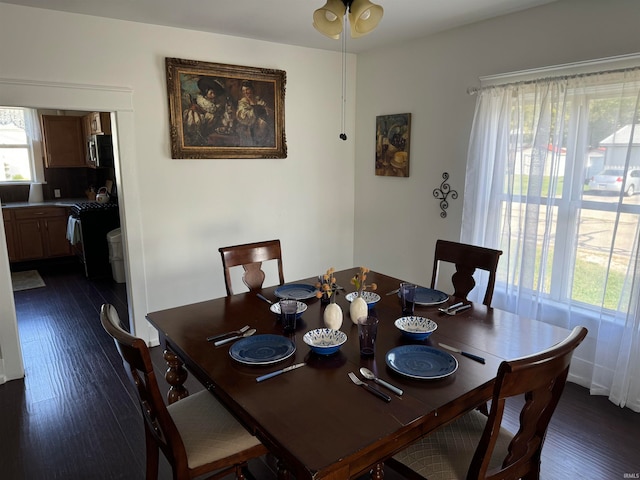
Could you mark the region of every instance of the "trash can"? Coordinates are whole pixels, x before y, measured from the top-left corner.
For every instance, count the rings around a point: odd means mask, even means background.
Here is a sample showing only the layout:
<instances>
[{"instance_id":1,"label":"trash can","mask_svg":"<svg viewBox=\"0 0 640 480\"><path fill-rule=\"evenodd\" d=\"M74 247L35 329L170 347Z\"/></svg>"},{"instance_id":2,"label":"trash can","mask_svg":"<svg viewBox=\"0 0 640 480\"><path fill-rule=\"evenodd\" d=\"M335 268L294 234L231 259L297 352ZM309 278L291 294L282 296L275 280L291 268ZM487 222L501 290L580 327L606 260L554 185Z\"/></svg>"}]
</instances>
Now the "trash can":
<instances>
[{"instance_id":1,"label":"trash can","mask_svg":"<svg viewBox=\"0 0 640 480\"><path fill-rule=\"evenodd\" d=\"M122 241L121 228L117 228L107 233L107 239L109 251L109 260L111 265L113 278L116 283L125 283L126 279L124 267L124 259Z\"/></svg>"}]
</instances>

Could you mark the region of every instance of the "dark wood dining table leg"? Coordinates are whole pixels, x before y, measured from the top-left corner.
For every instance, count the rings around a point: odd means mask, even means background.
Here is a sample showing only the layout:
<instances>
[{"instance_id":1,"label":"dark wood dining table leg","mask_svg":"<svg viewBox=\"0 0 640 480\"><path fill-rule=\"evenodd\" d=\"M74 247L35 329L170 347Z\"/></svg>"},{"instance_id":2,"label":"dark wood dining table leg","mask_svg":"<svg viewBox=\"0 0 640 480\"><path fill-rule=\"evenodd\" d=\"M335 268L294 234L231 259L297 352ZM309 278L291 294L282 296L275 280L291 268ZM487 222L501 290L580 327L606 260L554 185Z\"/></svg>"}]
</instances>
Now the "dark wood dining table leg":
<instances>
[{"instance_id":1,"label":"dark wood dining table leg","mask_svg":"<svg viewBox=\"0 0 640 480\"><path fill-rule=\"evenodd\" d=\"M165 376L166 381L170 386L167 396L168 403L171 404L190 395L188 391L184 386L184 383L189 375L183 363L174 352L167 348L164 352L163 356L168 366Z\"/></svg>"}]
</instances>

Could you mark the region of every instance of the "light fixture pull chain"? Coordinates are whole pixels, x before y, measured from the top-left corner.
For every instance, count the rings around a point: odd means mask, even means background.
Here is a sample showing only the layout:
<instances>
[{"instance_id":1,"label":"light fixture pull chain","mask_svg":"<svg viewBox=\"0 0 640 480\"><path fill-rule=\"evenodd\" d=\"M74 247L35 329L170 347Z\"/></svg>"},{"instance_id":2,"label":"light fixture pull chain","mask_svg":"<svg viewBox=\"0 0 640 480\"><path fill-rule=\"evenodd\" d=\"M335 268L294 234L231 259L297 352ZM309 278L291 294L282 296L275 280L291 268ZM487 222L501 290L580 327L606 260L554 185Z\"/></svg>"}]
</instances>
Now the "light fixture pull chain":
<instances>
[{"instance_id":1,"label":"light fixture pull chain","mask_svg":"<svg viewBox=\"0 0 640 480\"><path fill-rule=\"evenodd\" d=\"M347 58L346 54L347 20L347 15L344 15L343 20L342 45L342 91L341 114L341 128L340 139L347 141L347 136L345 132L346 103L347 87Z\"/></svg>"}]
</instances>

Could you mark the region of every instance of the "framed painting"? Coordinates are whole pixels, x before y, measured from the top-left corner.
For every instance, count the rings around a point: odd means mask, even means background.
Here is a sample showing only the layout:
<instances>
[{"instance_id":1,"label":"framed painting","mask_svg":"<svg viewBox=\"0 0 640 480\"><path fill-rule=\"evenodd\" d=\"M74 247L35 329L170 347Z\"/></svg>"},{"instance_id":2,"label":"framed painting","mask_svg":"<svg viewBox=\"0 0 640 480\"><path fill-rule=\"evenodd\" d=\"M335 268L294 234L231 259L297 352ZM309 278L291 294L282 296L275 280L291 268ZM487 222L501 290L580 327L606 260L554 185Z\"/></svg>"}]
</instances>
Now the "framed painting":
<instances>
[{"instance_id":1,"label":"framed painting","mask_svg":"<svg viewBox=\"0 0 640 480\"><path fill-rule=\"evenodd\" d=\"M375 175L382 176L409 177L409 154L411 122L411 113L399 114L385 115L376 117L376 142Z\"/></svg>"},{"instance_id":2,"label":"framed painting","mask_svg":"<svg viewBox=\"0 0 640 480\"><path fill-rule=\"evenodd\" d=\"M272 69L238 66L172 58L166 58L166 72L170 121L171 154L173 159L262 158L287 158L286 138L284 128L284 104L286 72Z\"/></svg>"}]
</instances>

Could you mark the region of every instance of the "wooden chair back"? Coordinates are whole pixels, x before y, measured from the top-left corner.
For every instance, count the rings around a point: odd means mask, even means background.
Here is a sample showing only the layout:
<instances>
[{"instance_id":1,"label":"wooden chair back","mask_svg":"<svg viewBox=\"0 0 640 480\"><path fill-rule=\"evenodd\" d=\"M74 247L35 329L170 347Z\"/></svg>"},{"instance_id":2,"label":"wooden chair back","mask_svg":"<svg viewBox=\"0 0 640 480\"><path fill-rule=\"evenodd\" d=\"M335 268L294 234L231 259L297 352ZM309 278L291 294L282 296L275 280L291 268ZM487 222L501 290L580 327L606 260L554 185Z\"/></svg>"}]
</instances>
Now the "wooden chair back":
<instances>
[{"instance_id":1,"label":"wooden chair back","mask_svg":"<svg viewBox=\"0 0 640 480\"><path fill-rule=\"evenodd\" d=\"M490 306L492 301L499 258L503 251L483 247L438 239L436 243L431 284L431 288L435 288L440 262L447 262L455 264L456 270L452 277L452 281L454 288L454 296L465 299L476 284L473 275L477 268L489 272L488 284L483 301L484 305Z\"/></svg>"},{"instance_id":2,"label":"wooden chair back","mask_svg":"<svg viewBox=\"0 0 640 480\"><path fill-rule=\"evenodd\" d=\"M539 478L540 456L548 425L555 410L564 388L574 350L578 347L588 333L585 327L579 326L574 328L568 337L558 344L542 352L515 360L502 362L498 370L488 419L481 438L470 465L467 478L491 480L525 478L530 479ZM519 429L509 444L507 455L499 469L488 472L488 468L500 429L506 399L524 394L525 402L521 411Z\"/></svg>"},{"instance_id":3,"label":"wooden chair back","mask_svg":"<svg viewBox=\"0 0 640 480\"><path fill-rule=\"evenodd\" d=\"M230 268L238 266L242 266L244 270L242 279L244 284L252 291L261 289L266 275L262 269L262 262L270 260L276 260L277 264L279 279L279 285L284 284L284 279L281 249L281 245L279 240L269 240L271 241L258 242L218 248L222 258L226 290L228 296L233 295L232 283L230 273Z\"/></svg>"},{"instance_id":4,"label":"wooden chair back","mask_svg":"<svg viewBox=\"0 0 640 480\"><path fill-rule=\"evenodd\" d=\"M167 409L160 392L147 344L141 339L133 336L123 329L117 312L111 304L103 304L100 315L102 326L113 339L122 359L127 374L135 387L145 423L145 434L147 438L147 451L149 447L150 435L172 465L187 465L187 458L185 448L178 430Z\"/></svg>"}]
</instances>

